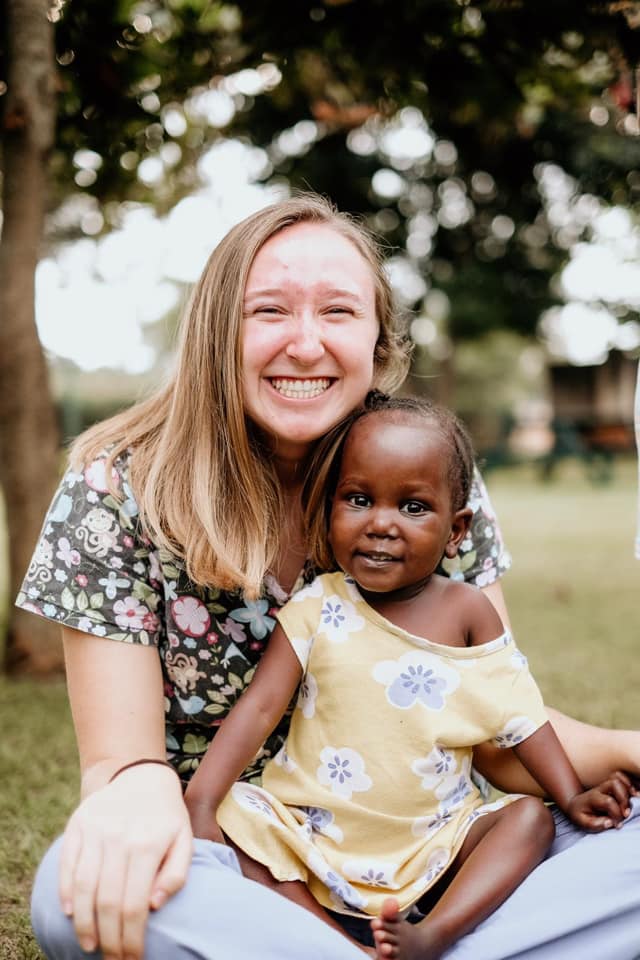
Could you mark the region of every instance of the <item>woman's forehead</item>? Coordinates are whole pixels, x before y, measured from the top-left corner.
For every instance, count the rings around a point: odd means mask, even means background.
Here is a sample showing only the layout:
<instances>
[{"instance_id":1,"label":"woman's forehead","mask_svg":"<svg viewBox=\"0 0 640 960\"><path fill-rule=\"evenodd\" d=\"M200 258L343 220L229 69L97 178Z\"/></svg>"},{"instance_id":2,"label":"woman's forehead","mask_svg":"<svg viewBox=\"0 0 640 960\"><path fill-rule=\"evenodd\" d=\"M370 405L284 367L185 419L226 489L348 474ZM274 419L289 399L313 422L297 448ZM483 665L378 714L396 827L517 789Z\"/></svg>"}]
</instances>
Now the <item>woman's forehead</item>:
<instances>
[{"instance_id":1,"label":"woman's forehead","mask_svg":"<svg viewBox=\"0 0 640 960\"><path fill-rule=\"evenodd\" d=\"M355 240L344 234L337 226L330 223L302 222L285 227L265 241L256 254L249 271L247 287L261 281L263 272L286 276L298 267L304 269L311 265L316 267L315 272L319 272L324 268L346 278L355 271L361 281L364 274L368 280L374 281L374 272L371 264L357 246Z\"/></svg>"}]
</instances>

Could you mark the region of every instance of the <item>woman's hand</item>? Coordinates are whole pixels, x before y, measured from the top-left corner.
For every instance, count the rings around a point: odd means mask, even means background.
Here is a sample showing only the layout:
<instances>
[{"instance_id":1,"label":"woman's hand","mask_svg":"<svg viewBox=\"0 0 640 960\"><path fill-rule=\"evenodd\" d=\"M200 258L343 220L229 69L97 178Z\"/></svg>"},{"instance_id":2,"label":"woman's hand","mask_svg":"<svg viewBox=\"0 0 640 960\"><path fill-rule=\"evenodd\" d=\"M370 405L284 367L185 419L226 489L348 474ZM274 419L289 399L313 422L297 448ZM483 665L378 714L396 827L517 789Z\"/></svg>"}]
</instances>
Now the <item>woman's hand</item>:
<instances>
[{"instance_id":1,"label":"woman's hand","mask_svg":"<svg viewBox=\"0 0 640 960\"><path fill-rule=\"evenodd\" d=\"M637 791L629 777L621 771L615 771L602 783L573 797L569 802L566 812L570 819L582 829L592 832L598 832L615 827L620 827L630 812L630 797L637 795Z\"/></svg>"},{"instance_id":2,"label":"woman's hand","mask_svg":"<svg viewBox=\"0 0 640 960\"><path fill-rule=\"evenodd\" d=\"M61 862L60 895L64 911L71 917L81 946L88 952L100 946L104 960L137 960L143 956L145 927L149 908L158 908L184 884L192 853L192 833L178 778L169 768L154 764L142 764L124 771L112 782L86 797L70 818L64 837Z\"/></svg>"}]
</instances>

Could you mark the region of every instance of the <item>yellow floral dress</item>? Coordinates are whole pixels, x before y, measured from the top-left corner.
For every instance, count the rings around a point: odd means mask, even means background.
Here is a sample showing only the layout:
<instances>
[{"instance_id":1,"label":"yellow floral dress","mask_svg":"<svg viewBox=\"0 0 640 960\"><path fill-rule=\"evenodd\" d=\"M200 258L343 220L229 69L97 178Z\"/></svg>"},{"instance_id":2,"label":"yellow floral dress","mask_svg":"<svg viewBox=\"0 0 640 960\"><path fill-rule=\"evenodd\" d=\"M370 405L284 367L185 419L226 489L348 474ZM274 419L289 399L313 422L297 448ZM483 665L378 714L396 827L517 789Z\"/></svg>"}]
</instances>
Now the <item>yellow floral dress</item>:
<instances>
[{"instance_id":1,"label":"yellow floral dress","mask_svg":"<svg viewBox=\"0 0 640 960\"><path fill-rule=\"evenodd\" d=\"M489 740L508 748L526 738L547 721L542 699L523 657L507 633L483 645L465 648L443 646L413 636L383 618L363 600L354 582L340 573L323 575L297 593L277 615L305 672L285 745L265 767L261 788L245 782L236 783L218 810L219 825L249 855L268 867L277 880L304 880L317 900L327 908L356 915L378 913L383 899L393 893L404 909L416 902L453 860L471 824L479 816L517 798L511 795L491 804L484 803L470 777L472 746Z\"/></svg>"}]
</instances>

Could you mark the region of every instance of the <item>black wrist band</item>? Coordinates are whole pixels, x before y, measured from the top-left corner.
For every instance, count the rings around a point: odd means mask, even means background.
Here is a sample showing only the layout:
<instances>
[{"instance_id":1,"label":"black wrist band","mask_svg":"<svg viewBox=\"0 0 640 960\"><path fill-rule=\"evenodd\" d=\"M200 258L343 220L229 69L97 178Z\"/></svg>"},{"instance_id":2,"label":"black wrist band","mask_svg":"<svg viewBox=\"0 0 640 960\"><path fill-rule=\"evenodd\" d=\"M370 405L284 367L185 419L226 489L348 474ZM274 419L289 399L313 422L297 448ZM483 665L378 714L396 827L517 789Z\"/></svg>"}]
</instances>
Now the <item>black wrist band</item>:
<instances>
[{"instance_id":1,"label":"black wrist band","mask_svg":"<svg viewBox=\"0 0 640 960\"><path fill-rule=\"evenodd\" d=\"M123 772L133 767L144 764L157 764L166 766L178 775L174 768L168 761L156 758L142 758L130 762L122 766L115 771L107 782L110 783Z\"/></svg>"}]
</instances>

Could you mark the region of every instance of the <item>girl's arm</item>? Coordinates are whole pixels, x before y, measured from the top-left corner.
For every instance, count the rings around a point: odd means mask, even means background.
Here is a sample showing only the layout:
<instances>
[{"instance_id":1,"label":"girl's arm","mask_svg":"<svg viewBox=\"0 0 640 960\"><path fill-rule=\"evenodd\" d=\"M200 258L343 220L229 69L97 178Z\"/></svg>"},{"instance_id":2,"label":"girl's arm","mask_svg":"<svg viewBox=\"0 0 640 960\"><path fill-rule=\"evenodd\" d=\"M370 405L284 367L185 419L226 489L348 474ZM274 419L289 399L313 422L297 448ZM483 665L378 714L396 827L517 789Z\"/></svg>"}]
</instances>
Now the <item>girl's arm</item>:
<instances>
[{"instance_id":1,"label":"girl's arm","mask_svg":"<svg viewBox=\"0 0 640 960\"><path fill-rule=\"evenodd\" d=\"M68 821L64 836L60 872L60 898L64 911L72 917L78 939L87 952L99 946L104 956L142 958L144 946L144 932L149 906L158 907L183 885L191 858L192 834L178 776L170 768L157 764L138 765L124 771L109 784L109 778L126 763L143 758L165 759L163 688L160 662L156 648L110 640L63 628L63 636L69 696L79 751L82 781L82 801Z\"/></svg>"},{"instance_id":2,"label":"girl's arm","mask_svg":"<svg viewBox=\"0 0 640 960\"><path fill-rule=\"evenodd\" d=\"M635 792L629 778L621 772L613 772L604 782L589 790L585 791L550 723L548 721L530 737L512 748L528 771L571 820L583 829L597 832L614 826L618 827L630 812L629 798Z\"/></svg>"},{"instance_id":3,"label":"girl's arm","mask_svg":"<svg viewBox=\"0 0 640 960\"><path fill-rule=\"evenodd\" d=\"M277 624L251 683L223 722L189 784L185 796L195 836L219 840L221 835L215 821L217 807L281 719L300 681L302 667L281 626Z\"/></svg>"}]
</instances>

